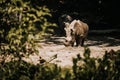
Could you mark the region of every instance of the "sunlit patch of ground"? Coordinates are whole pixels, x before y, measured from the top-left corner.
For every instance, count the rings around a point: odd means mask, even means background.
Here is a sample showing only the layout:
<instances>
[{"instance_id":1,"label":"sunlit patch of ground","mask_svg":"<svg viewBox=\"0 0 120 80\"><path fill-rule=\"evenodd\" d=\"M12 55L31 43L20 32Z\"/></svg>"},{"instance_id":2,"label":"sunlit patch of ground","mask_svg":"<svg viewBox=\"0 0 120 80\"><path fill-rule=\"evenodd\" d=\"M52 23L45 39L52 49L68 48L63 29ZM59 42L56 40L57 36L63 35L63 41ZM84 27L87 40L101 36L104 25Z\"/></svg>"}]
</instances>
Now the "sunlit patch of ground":
<instances>
[{"instance_id":1,"label":"sunlit patch of ground","mask_svg":"<svg viewBox=\"0 0 120 80\"><path fill-rule=\"evenodd\" d=\"M39 64L39 59L41 58L39 58L41 55L42 59L43 59L47 61L47 62L54 63L60 66L64 67L68 67L73 65L72 60L75 56L76 57L77 54L80 54L83 58L84 48L84 47L66 47L63 45L64 37L50 37L52 38L45 39L39 42L41 43L38 43L42 46L39 49L39 57L38 55L34 55L30 56L32 63L37 64ZM100 58L102 58L103 54L104 56L105 51L110 51L111 49L115 50L115 51L120 49L120 39L111 37L101 36L90 36L92 37L88 37L87 41L85 41L85 46L88 46L86 47L90 48L91 52L91 57ZM54 58L53 59L53 60L50 59Z\"/></svg>"}]
</instances>

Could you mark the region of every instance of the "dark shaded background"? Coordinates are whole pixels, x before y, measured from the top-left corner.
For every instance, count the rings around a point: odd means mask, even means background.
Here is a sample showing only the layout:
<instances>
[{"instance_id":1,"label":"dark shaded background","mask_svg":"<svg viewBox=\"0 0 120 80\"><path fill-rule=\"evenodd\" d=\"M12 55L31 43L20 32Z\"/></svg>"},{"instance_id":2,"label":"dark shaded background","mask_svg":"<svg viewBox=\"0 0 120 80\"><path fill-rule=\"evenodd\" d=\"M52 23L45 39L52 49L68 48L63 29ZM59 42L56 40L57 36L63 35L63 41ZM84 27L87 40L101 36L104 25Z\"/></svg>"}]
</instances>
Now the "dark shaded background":
<instances>
[{"instance_id":1,"label":"dark shaded background","mask_svg":"<svg viewBox=\"0 0 120 80\"><path fill-rule=\"evenodd\" d=\"M52 21L58 24L58 17L59 17L63 14L68 14L74 18L77 19L79 19L89 24L91 30L97 30L114 29L118 29L116 30L120 29L120 14L119 9L120 11L119 7L120 8L119 0L42 0L38 3L38 0L33 1L37 3L43 5L45 5L50 9L53 16L53 20ZM118 30L117 32L119 32Z\"/></svg>"}]
</instances>

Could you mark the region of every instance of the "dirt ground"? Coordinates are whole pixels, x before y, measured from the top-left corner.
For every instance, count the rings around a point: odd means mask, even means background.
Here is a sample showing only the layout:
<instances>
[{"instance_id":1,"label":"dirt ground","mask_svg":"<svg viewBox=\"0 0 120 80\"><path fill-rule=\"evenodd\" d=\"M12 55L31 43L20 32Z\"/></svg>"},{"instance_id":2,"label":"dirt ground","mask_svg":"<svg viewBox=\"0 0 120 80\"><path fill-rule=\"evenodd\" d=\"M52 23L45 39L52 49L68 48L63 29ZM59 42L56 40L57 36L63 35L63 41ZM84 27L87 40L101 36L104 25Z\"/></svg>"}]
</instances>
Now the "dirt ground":
<instances>
[{"instance_id":1,"label":"dirt ground","mask_svg":"<svg viewBox=\"0 0 120 80\"><path fill-rule=\"evenodd\" d=\"M39 63L40 55L42 58L42 59L46 60L48 62L57 64L58 66L65 67L69 67L73 65L72 60L75 56L76 57L77 54L80 54L82 57L84 52L84 47L66 47L63 45L64 37L49 37L51 38L47 38L43 40L41 40L38 44L42 45L41 46L40 48L39 46L39 57L38 55L34 55L30 56L32 62L35 64ZM116 50L120 50L120 38L119 38L120 36L117 36L113 37L101 35L102 36L95 35L97 36L89 36L87 40L85 42L85 47L86 45L89 49L90 47L91 53L91 57L93 57L98 58L96 57L102 58L102 57L105 52L106 51L110 51L112 49L116 51Z\"/></svg>"}]
</instances>

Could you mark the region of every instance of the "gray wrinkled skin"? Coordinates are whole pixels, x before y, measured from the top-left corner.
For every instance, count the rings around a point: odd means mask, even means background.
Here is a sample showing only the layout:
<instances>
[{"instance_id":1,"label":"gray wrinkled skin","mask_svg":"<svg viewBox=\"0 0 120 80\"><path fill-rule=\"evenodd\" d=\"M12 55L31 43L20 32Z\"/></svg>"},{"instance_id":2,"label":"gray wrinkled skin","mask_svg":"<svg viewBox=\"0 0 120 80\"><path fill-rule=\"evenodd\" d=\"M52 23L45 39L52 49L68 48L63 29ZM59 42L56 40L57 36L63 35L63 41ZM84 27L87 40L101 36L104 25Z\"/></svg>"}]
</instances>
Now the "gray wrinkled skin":
<instances>
[{"instance_id":1,"label":"gray wrinkled skin","mask_svg":"<svg viewBox=\"0 0 120 80\"><path fill-rule=\"evenodd\" d=\"M87 24L79 20L74 20L70 23L65 23L65 28L64 29L66 33L66 36L64 44L66 46L74 46L75 41L76 42L76 46L83 46L84 45L84 41L87 36L88 32L89 29Z\"/></svg>"}]
</instances>

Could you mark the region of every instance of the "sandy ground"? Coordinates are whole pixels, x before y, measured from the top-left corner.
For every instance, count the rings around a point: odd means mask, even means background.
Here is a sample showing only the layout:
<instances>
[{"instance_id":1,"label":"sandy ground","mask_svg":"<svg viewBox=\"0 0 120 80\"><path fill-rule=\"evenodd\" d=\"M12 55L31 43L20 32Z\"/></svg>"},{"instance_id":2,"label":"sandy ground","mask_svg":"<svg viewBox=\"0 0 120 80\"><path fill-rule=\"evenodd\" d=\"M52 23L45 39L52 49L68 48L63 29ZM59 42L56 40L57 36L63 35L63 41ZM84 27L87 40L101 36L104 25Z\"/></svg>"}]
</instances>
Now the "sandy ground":
<instances>
[{"instance_id":1,"label":"sandy ground","mask_svg":"<svg viewBox=\"0 0 120 80\"><path fill-rule=\"evenodd\" d=\"M84 47L66 47L63 45L64 37L51 37L40 41L38 44L42 46L40 47L39 48L39 56L37 55L31 55L30 57L31 61L35 64L39 64L40 61L39 60L41 55L42 59L43 59L47 61L48 62L57 64L59 66L64 67L68 67L73 65L72 60L75 56L76 57L77 54L80 54L82 57L84 52ZM89 49L90 47L91 53L91 57L93 57L98 58L96 57L102 58L103 55L105 51L110 51L112 49L116 51L116 50L120 50L120 40L119 36L114 37L104 36L90 36L85 42L85 47L86 45ZM57 56L56 58L54 57ZM52 59L53 57L53 61Z\"/></svg>"}]
</instances>

